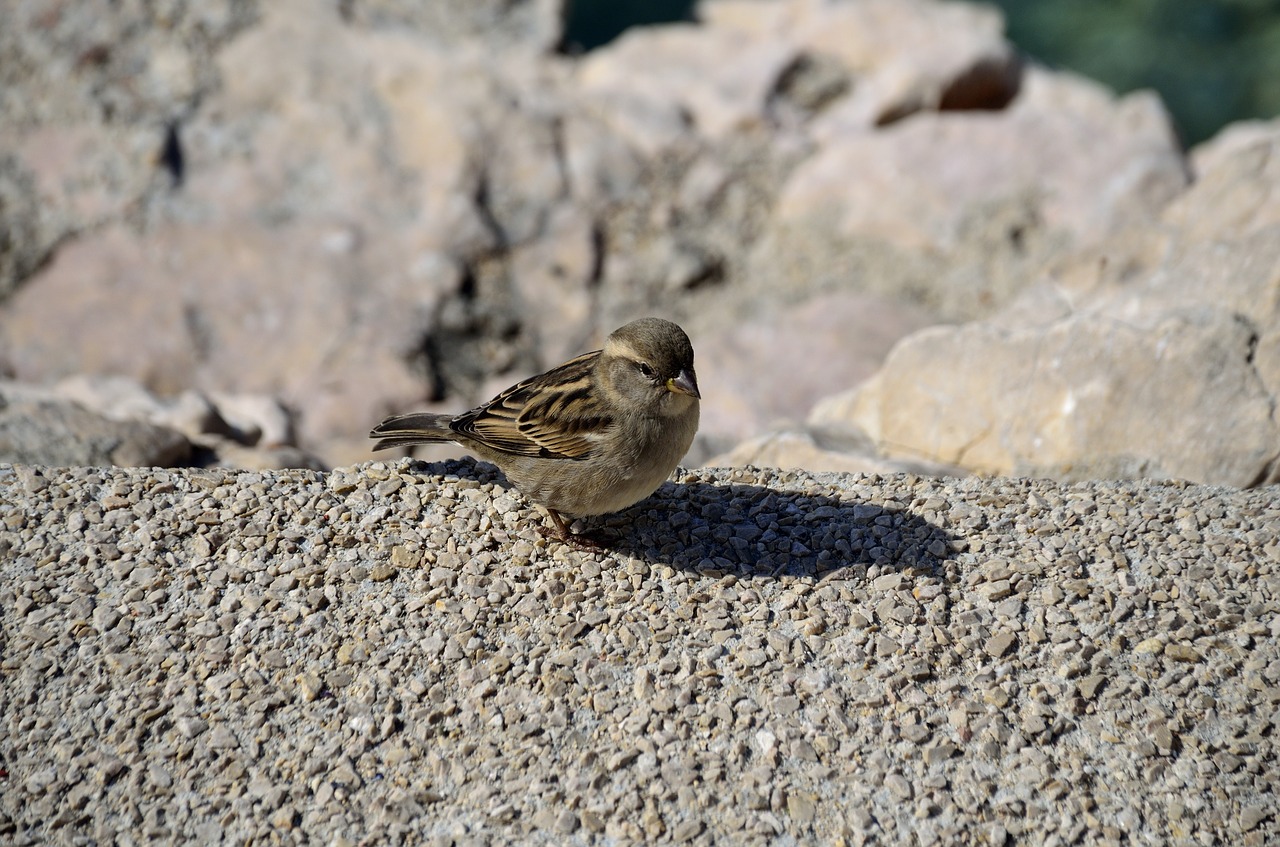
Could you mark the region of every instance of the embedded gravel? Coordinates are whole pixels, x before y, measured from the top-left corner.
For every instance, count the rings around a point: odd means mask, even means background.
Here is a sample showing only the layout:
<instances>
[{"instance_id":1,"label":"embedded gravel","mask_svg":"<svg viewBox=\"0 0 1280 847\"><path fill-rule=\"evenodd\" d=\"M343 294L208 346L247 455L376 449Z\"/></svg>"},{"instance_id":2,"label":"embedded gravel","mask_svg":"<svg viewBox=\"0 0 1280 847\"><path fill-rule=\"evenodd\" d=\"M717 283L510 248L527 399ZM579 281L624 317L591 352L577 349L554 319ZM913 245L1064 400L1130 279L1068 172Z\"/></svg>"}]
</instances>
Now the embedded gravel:
<instances>
[{"instance_id":1,"label":"embedded gravel","mask_svg":"<svg viewBox=\"0 0 1280 847\"><path fill-rule=\"evenodd\" d=\"M486 465L400 461L323 472L0 467L0 840L5 843L564 844L1081 844L1164 843L1265 845L1280 842L1280 649L1280 492L1149 482L1062 484L1041 480L874 477L741 469L683 471L644 504L588 525L611 549L587 554L539 536L543 520Z\"/></svg>"}]
</instances>

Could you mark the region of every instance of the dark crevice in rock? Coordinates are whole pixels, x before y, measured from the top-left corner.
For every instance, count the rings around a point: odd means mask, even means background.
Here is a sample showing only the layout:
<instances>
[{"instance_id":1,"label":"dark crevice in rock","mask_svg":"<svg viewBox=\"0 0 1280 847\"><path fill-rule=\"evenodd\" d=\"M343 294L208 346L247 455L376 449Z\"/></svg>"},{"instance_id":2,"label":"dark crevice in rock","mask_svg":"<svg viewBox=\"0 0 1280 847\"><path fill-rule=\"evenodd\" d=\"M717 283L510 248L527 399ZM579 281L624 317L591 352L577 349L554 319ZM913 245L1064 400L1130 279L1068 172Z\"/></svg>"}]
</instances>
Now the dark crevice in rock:
<instances>
[{"instance_id":1,"label":"dark crevice in rock","mask_svg":"<svg viewBox=\"0 0 1280 847\"><path fill-rule=\"evenodd\" d=\"M939 111L994 111L1006 108L1015 98L1020 90L1024 63L1018 55L1012 53L1000 59L984 59L956 77L943 92L938 105Z\"/></svg>"},{"instance_id":2,"label":"dark crevice in rock","mask_svg":"<svg viewBox=\"0 0 1280 847\"><path fill-rule=\"evenodd\" d=\"M180 138L178 122L172 121L166 127L156 163L171 177L170 187L175 190L181 186L184 180L186 167L184 149Z\"/></svg>"}]
</instances>

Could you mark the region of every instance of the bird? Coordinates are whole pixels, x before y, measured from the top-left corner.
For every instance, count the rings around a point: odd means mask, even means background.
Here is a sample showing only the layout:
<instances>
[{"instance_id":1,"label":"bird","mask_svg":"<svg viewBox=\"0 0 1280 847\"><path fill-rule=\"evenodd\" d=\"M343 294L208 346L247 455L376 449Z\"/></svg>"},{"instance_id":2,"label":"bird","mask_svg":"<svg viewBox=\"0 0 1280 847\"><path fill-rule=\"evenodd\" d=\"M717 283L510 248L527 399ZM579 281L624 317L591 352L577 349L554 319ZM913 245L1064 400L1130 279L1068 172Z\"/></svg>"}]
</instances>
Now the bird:
<instances>
[{"instance_id":1,"label":"bird","mask_svg":"<svg viewBox=\"0 0 1280 847\"><path fill-rule=\"evenodd\" d=\"M610 334L600 350L585 353L541 374L515 384L482 405L456 416L423 412L389 416L370 432L375 451L431 443L453 442L498 467L513 486L549 516L555 532L540 531L578 548L600 547L592 538L572 533L566 520L617 512L651 495L670 475L690 447L698 427L700 399L691 341L681 326L662 318L646 317L631 321Z\"/></svg>"}]
</instances>

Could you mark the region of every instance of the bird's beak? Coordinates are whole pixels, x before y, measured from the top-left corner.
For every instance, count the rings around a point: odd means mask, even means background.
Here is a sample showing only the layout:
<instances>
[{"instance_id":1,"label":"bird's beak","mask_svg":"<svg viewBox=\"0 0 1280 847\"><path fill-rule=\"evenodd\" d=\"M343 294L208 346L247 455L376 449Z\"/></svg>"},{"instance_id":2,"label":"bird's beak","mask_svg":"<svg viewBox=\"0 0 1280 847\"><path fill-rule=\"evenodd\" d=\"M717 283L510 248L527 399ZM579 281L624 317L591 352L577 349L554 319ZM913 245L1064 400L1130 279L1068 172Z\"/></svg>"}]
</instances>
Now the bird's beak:
<instances>
[{"instance_id":1,"label":"bird's beak","mask_svg":"<svg viewBox=\"0 0 1280 847\"><path fill-rule=\"evenodd\" d=\"M678 376L667 380L666 387L671 391L675 393L682 393L700 400L700 393L697 385L696 376L692 369L686 369L681 371Z\"/></svg>"}]
</instances>

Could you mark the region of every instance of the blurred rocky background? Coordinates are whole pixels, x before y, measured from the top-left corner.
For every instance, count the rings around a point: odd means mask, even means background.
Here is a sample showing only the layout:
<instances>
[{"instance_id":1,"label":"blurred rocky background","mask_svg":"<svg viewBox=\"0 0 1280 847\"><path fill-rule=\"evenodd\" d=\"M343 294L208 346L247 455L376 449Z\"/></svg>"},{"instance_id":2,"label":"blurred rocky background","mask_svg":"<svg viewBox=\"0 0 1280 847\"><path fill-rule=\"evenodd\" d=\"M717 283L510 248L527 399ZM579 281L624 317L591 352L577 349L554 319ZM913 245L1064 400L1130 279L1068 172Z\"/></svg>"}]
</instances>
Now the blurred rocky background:
<instances>
[{"instance_id":1,"label":"blurred rocky background","mask_svg":"<svg viewBox=\"0 0 1280 847\"><path fill-rule=\"evenodd\" d=\"M1175 477L1247 487L1280 481L1280 121L1174 118L1153 90L1117 95L1098 81L1042 64L1012 46L999 8L938 0L722 0L669 5L673 23L627 29L611 41L589 33L593 4L584 0L338 0L123 0L112 4L0 1L0 460L60 464L334 465L369 459L366 431L385 414L411 409L463 410L520 378L598 344L611 328L645 313L673 317L691 332L705 395L702 433L689 460L851 470L1103 477ZM1232 114L1275 115L1279 88L1234 75L1244 63L1276 63L1280 16L1266 4L1192 2L1197 9L1235 9L1211 34L1248 24L1233 64L1197 71L1177 3L1007 3L1015 35L1040 18L1104 76L1107 54L1047 10L1067 7L1101 17L1133 76L1112 81L1125 90L1163 57L1171 75L1198 73L1194 97Z\"/></svg>"}]
</instances>

